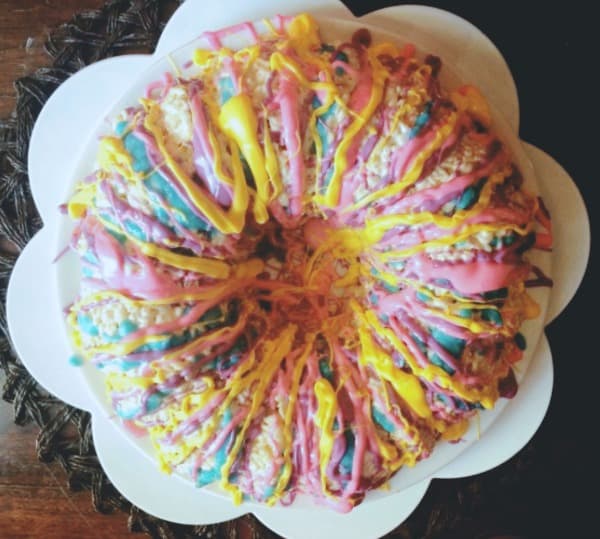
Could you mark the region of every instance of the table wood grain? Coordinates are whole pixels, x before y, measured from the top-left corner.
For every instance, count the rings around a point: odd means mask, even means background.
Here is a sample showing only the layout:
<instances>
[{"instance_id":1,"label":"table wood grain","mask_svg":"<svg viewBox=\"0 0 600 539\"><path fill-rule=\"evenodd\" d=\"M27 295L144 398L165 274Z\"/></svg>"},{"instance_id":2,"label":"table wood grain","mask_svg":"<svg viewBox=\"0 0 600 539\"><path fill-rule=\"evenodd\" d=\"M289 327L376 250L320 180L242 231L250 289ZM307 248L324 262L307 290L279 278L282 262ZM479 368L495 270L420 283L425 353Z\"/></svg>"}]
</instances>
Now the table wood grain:
<instances>
[{"instance_id":1,"label":"table wood grain","mask_svg":"<svg viewBox=\"0 0 600 539\"><path fill-rule=\"evenodd\" d=\"M50 59L44 51L43 46L50 30L60 24L69 20L75 12L87 9L95 9L103 5L104 0L0 0L0 117L5 117L14 109L15 95L13 84L14 80L30 73L36 68L49 65Z\"/></svg>"},{"instance_id":2,"label":"table wood grain","mask_svg":"<svg viewBox=\"0 0 600 539\"><path fill-rule=\"evenodd\" d=\"M456 13L468 19L490 37L504 55L514 75L520 99L521 119L521 137L545 150L567 169L580 188L592 219L592 238L597 237L597 146L597 29L594 15L583 2L531 4L507 1L501 3L444 1L431 1L427 3ZM498 507L498 514L506 515L503 529L514 530L513 537L597 537L595 497L585 495L597 488L597 458L593 433L597 424L597 409L599 369L596 318L588 315L597 309L598 288L593 277L593 267L598 268L597 250L592 249L592 260L578 295L561 317L546 329L554 356L555 386L550 409L534 441L537 450L531 478L523 483L523 491L514 494L523 504L518 512L507 499L505 507ZM72 492L67 489L65 477L58 465L41 464L35 457L36 426L18 427L13 424L10 406L0 401L0 539L22 538L128 537L125 514L101 515L93 512L89 492ZM76 12L101 6L104 0L0 0L0 118L9 114L14 105L13 80L49 63L42 46L50 29L67 20ZM400 2L392 0L352 2L357 13ZM498 517L483 516L490 524Z\"/></svg>"},{"instance_id":3,"label":"table wood grain","mask_svg":"<svg viewBox=\"0 0 600 539\"><path fill-rule=\"evenodd\" d=\"M15 425L12 420L12 407L0 399L0 539L33 538L61 539L80 538L102 539L110 537L116 538L128 535L126 514L120 513L106 515L95 513L90 500L90 493L86 491L74 492L68 489L65 475L58 464L46 464L37 460L35 449L37 436L39 429L33 425L22 427Z\"/></svg>"}]
</instances>

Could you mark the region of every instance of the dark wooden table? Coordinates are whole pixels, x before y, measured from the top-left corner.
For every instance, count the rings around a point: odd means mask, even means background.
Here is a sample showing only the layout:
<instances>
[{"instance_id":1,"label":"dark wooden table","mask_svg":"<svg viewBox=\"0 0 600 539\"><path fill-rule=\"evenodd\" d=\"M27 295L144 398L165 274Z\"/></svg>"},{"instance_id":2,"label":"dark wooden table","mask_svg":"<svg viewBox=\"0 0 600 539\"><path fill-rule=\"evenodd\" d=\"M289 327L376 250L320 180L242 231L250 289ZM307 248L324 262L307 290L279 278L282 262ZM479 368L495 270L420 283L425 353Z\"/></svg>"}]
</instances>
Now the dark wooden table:
<instances>
[{"instance_id":1,"label":"dark wooden table","mask_svg":"<svg viewBox=\"0 0 600 539\"><path fill-rule=\"evenodd\" d=\"M77 11L85 9L94 9L100 7L105 0L0 0L0 117L5 117L14 109L14 98L13 81L18 78L30 73L36 68L49 64L49 58L43 50L43 44L47 37L49 30L66 21Z\"/></svg>"},{"instance_id":2,"label":"dark wooden table","mask_svg":"<svg viewBox=\"0 0 600 539\"><path fill-rule=\"evenodd\" d=\"M598 182L598 139L597 30L594 15L586 3L573 1L551 7L549 3L532 11L526 2L427 2L452 11L471 21L488 35L504 55L515 77L521 105L521 137L550 153L570 172L582 192L592 219L592 238L597 234L597 202L595 187ZM498 509L507 519L505 528L522 537L598 537L595 503L597 488L597 458L595 450L599 369L596 315L598 288L593 279L597 262L596 251L592 250L592 259L579 294L559 319L546 329L554 355L555 387L549 412L534 440L537 471L527 489L522 510L511 508L511 499ZM13 426L10 406L0 402L0 538L27 537L40 538L99 537L119 537L127 535L125 514L100 515L93 512L87 492L74 493L67 490L65 478L58 466L41 464L35 458L36 428ZM100 6L104 0L0 0L0 117L6 116L14 106L12 81L49 62L41 47L49 29L66 20L76 11ZM350 2L358 13L398 2L375 0L371 2Z\"/></svg>"}]
</instances>

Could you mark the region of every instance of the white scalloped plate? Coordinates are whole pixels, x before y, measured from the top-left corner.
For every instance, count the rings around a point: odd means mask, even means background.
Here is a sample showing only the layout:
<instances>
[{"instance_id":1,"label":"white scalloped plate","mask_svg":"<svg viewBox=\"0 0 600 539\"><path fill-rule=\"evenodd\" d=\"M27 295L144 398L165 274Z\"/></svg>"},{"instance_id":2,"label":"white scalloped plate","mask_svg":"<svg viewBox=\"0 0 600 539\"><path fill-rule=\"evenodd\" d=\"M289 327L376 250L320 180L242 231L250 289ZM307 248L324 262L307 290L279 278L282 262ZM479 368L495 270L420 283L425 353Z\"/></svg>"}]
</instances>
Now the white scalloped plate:
<instances>
[{"instance_id":1,"label":"white scalloped plate","mask_svg":"<svg viewBox=\"0 0 600 539\"><path fill-rule=\"evenodd\" d=\"M227 520L251 511L270 528L287 537L379 537L402 522L418 504L433 477L458 477L482 472L503 462L518 451L536 431L546 412L552 389L552 362L547 340L542 334L516 398L483 415L481 440L467 447L447 444L439 458L437 447L427 466L421 463L394 483L392 492L374 492L349 515L340 515L304 502L287 508L269 508L247 503L235 508L229 500L193 486L183 479L162 475L150 459L139 458L141 448L115 424L97 386L92 392L88 385L97 373L71 367L67 361L70 351L65 334L52 261L57 253L56 241L61 221L57 209L81 164L82 141L88 141L97 131L97 124L127 88L160 57L199 35L203 31L279 13L286 15L308 10L318 18L331 17L351 27L355 17L340 3L334 0L287 1L284 6L274 0L221 0L219 13L213 13L199 0L189 0L178 9L166 27L153 56L130 55L102 61L75 74L52 95L39 116L30 142L29 171L33 196L45 226L26 247L15 265L7 293L7 313L11 337L17 352L31 373L44 387L67 402L92 412L95 447L107 475L126 497L147 512L174 522L199 524ZM390 30L424 50L444 51L443 59L460 78L478 85L505 119L505 129L518 132L518 104L514 82L500 53L482 33L466 21L444 11L420 6L395 6L361 17L360 24ZM572 298L583 276L589 254L589 224L582 198L570 177L554 160L533 146L523 145L539 180L539 187L556 223L570 223L556 228L552 271L555 284L546 313L545 324L554 319ZM56 137L56 125L62 125L61 137ZM512 148L524 158L523 148Z\"/></svg>"}]
</instances>

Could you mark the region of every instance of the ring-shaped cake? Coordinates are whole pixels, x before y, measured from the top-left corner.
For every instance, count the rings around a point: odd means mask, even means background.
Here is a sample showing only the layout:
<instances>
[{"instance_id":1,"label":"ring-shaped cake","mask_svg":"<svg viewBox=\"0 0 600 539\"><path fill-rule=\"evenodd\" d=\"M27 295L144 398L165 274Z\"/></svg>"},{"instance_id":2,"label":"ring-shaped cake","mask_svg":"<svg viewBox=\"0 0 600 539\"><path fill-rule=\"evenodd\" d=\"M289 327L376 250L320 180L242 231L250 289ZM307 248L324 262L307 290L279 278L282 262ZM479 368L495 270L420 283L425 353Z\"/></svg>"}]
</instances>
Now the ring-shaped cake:
<instances>
[{"instance_id":1,"label":"ring-shaped cake","mask_svg":"<svg viewBox=\"0 0 600 539\"><path fill-rule=\"evenodd\" d=\"M540 312L527 287L550 284L547 276L525 256L534 248L545 250L551 247L551 223L540 198L528 189L510 151L494 131L488 105L477 89L466 84L447 92L439 83L441 61L435 56L420 56L413 45L374 41L366 29L338 42L322 42L316 22L308 14L243 25L205 35L206 48L198 49L184 67L147 86L138 106L126 107L114 121L114 132L100 138L96 170L78 183L64 210L77 222L70 244L81 260L80 294L68 308L67 320L77 353L72 362L91 361L106 374L106 385L114 411L129 429L150 435L162 467L192 478L199 486L217 482L239 502L245 497L264 503L290 503L299 491L346 512L401 469L429 456L438 440L460 440L472 417L518 389L513 369L527 346L520 327ZM249 44L236 50L223 45L228 34L244 32Z\"/></svg>"}]
</instances>

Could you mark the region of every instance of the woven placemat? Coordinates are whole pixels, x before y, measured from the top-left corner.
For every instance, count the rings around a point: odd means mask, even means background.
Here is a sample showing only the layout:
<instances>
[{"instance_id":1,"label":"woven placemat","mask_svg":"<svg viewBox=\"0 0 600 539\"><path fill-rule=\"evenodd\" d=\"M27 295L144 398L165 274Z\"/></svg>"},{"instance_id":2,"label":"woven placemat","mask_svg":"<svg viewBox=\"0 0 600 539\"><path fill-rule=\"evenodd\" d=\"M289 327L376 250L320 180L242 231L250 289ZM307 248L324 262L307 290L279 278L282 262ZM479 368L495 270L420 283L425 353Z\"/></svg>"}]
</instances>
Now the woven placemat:
<instances>
[{"instance_id":1,"label":"woven placemat","mask_svg":"<svg viewBox=\"0 0 600 539\"><path fill-rule=\"evenodd\" d=\"M45 462L57 461L64 470L69 488L90 490L93 507L100 512L121 511L128 514L128 527L133 532L144 532L152 537L169 538L270 538L276 536L250 515L223 524L204 526L183 526L161 520L144 513L121 496L106 477L96 457L92 440L90 414L67 405L44 391L29 374L12 350L6 322L5 303L8 280L18 254L42 224L31 197L27 172L27 155L30 136L35 121L45 101L65 79L88 64L118 54L152 51L169 15L181 0L110 0L99 10L82 12L52 32L46 44L46 50L52 59L52 66L39 69L32 74L16 81L17 102L15 110L9 118L0 120L0 287L2 299L0 303L0 367L4 374L3 399L13 404L15 422L22 426L32 421L40 427L36 447L38 458ZM521 537L534 535L522 513L527 489L520 488L537 472L531 464L536 450L534 441L510 461L492 472L460 480L435 480L424 499L412 516L388 537L407 539ZM506 522L519 523L519 530L506 528Z\"/></svg>"}]
</instances>

